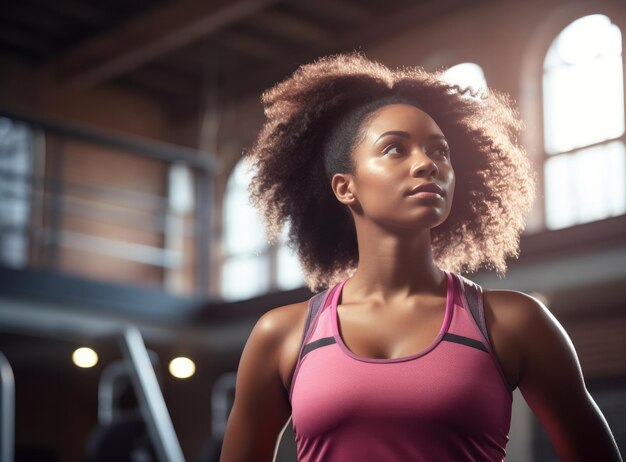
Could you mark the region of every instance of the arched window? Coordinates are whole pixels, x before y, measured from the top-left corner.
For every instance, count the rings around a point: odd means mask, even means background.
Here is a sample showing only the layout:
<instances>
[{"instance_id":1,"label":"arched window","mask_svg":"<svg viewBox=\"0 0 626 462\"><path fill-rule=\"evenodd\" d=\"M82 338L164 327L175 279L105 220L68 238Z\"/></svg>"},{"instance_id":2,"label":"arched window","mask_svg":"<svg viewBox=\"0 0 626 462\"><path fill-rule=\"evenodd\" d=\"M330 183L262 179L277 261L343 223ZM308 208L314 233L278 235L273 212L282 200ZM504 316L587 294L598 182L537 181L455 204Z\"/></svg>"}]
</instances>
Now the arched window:
<instances>
[{"instance_id":1,"label":"arched window","mask_svg":"<svg viewBox=\"0 0 626 462\"><path fill-rule=\"evenodd\" d=\"M302 274L298 259L287 246L288 227L284 228L277 245L268 246L265 231L256 210L250 205L247 188L252 174L246 170L243 161L239 161L228 180L223 209L224 237L223 241L224 257L221 281L221 294L224 299L230 301L246 299L274 290L287 290L303 286Z\"/></svg>"},{"instance_id":2,"label":"arched window","mask_svg":"<svg viewBox=\"0 0 626 462\"><path fill-rule=\"evenodd\" d=\"M483 69L480 65L474 63L466 62L451 67L446 70L443 75L443 78L450 83L459 85L461 87L472 87L475 91L479 91L487 86L487 84Z\"/></svg>"},{"instance_id":3,"label":"arched window","mask_svg":"<svg viewBox=\"0 0 626 462\"><path fill-rule=\"evenodd\" d=\"M35 135L28 126L4 117L0 117L0 265L4 265L17 268L25 267L28 263L28 230L32 216L31 209L32 196L28 177L32 174L35 166L36 159L35 146L36 148Z\"/></svg>"},{"instance_id":4,"label":"arched window","mask_svg":"<svg viewBox=\"0 0 626 462\"><path fill-rule=\"evenodd\" d=\"M626 211L626 154L624 146L624 88L621 39L621 31L607 16L596 14L579 18L563 29L551 45L544 60L543 83L544 107L544 146L546 154L544 169L546 228L558 229L622 214Z\"/></svg>"}]
</instances>

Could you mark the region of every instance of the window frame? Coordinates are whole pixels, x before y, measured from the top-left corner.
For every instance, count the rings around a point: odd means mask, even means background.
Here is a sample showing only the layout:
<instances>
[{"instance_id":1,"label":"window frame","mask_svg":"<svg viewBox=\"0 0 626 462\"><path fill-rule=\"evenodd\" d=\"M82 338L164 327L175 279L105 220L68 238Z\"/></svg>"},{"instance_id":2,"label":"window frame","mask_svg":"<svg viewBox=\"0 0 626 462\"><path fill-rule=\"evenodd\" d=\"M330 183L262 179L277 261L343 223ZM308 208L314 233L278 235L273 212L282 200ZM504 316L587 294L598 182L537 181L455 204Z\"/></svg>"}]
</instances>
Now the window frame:
<instances>
[{"instance_id":1,"label":"window frame","mask_svg":"<svg viewBox=\"0 0 626 462\"><path fill-rule=\"evenodd\" d=\"M540 138L541 140L541 158L538 167L540 173L541 185L540 204L538 204L541 208L541 231L556 231L611 218L615 216L607 216L598 220L578 221L571 225L558 228L548 228L548 217L546 207L546 165L551 160L563 156L571 156L592 148L609 145L609 144L617 141L621 141L622 145L626 147L626 130L619 136L588 144L558 151L550 152L546 149L546 131L545 108L546 101L545 84L545 79L546 73L545 62L552 48L563 32L576 21L589 16L596 15L603 15L609 18L611 24L616 26L620 29L622 42L622 51L621 55L622 67L622 82L624 98L623 97L622 108L626 114L626 80L623 73L626 69L626 62L624 58L624 36L625 30L609 13L591 12L584 14L580 14L566 22L548 41L547 46L542 54L541 64L540 85L541 90L540 94L539 109L541 113Z\"/></svg>"},{"instance_id":2,"label":"window frame","mask_svg":"<svg viewBox=\"0 0 626 462\"><path fill-rule=\"evenodd\" d=\"M237 168L243 165L243 159L239 159L231 168L225 180L222 198L221 218L222 228L219 260L218 264L219 272L218 291L219 297L224 298L224 272L227 262L232 259L247 256L254 256L260 258L267 258L268 270L266 274L266 284L267 290L254 295L251 297L261 296L269 292L275 292L285 290L279 284L278 278L279 274L279 253L283 248L287 248L288 238L282 232L275 242L270 245L267 241L263 247L250 252L232 253L226 251L225 244L225 237L229 231L228 230L227 212L226 206L229 195L229 186L232 178ZM265 232L263 224L259 223L261 229ZM227 299L234 302L240 300Z\"/></svg>"}]
</instances>

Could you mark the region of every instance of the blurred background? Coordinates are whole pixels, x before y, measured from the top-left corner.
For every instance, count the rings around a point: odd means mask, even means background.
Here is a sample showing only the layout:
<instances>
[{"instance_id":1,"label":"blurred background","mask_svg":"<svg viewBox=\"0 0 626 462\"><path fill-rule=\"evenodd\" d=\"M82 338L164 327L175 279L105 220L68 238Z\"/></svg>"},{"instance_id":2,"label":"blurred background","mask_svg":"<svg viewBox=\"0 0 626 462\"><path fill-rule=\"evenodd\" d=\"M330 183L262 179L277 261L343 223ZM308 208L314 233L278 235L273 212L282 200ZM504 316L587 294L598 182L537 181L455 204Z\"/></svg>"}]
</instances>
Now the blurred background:
<instances>
[{"instance_id":1,"label":"blurred background","mask_svg":"<svg viewBox=\"0 0 626 462\"><path fill-rule=\"evenodd\" d=\"M523 291L542 299L567 330L580 357L588 389L606 416L623 454L626 450L626 159L624 123L624 35L626 31L626 3L620 0L394 0L147 0L98 2L91 0L23 0L3 2L0 12L0 347L1 407L0 458L25 462L154 460L160 454L170 460L215 461L233 393L234 374L243 347L256 320L270 308L309 299L296 256L287 246L287 229L279 243L268 247L260 220L247 202L248 175L240 162L242 150L251 145L262 122L261 92L306 62L333 52L359 50L389 66L419 65L430 71L444 68L449 81L478 88L485 85L511 94L527 127L522 140L541 179L538 197L521 240L521 256L510 261L506 279L486 271L465 275L483 286ZM516 390L507 461L558 461L541 426ZM277 461L296 461L290 423L283 433Z\"/></svg>"}]
</instances>

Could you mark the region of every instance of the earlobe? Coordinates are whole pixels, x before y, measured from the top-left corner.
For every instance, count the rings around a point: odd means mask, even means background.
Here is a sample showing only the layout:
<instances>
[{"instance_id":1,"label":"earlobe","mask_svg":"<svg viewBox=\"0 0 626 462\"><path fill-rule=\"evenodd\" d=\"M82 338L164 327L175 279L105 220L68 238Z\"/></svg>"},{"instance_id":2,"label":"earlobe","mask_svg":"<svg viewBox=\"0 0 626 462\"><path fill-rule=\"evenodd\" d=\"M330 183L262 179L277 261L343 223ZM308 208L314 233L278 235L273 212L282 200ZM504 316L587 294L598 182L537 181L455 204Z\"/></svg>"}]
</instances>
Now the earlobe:
<instances>
[{"instance_id":1,"label":"earlobe","mask_svg":"<svg viewBox=\"0 0 626 462\"><path fill-rule=\"evenodd\" d=\"M342 203L346 205L353 205L357 202L354 195L353 190L353 184L349 175L345 174L335 174L332 179L331 184L334 193L338 200Z\"/></svg>"}]
</instances>

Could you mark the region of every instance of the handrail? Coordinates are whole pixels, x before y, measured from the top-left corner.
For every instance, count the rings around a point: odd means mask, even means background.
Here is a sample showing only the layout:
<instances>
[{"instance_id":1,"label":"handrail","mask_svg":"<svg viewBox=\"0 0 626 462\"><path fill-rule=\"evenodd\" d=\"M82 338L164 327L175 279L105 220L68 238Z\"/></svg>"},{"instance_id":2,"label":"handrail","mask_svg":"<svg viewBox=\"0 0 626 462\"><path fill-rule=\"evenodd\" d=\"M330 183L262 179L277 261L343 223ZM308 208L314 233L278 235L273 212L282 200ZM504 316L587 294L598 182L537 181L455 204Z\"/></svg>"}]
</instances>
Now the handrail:
<instances>
[{"instance_id":1,"label":"handrail","mask_svg":"<svg viewBox=\"0 0 626 462\"><path fill-rule=\"evenodd\" d=\"M0 117L5 117L23 122L51 133L87 141L119 149L131 151L140 154L145 157L171 162L182 162L191 167L209 172L214 175L221 173L223 169L223 164L217 157L207 152L163 142L140 137L89 128L72 123L61 122L14 109L0 108Z\"/></svg>"},{"instance_id":2,"label":"handrail","mask_svg":"<svg viewBox=\"0 0 626 462\"><path fill-rule=\"evenodd\" d=\"M37 256L31 263L49 268L58 268L61 257L60 245L99 254L110 252L122 259L164 268L162 282L164 287L183 287L179 282L181 277L194 276L194 283L185 285L198 294L208 294L211 221L210 207L214 185L214 176L222 172L223 166L221 160L207 152L130 135L94 129L0 106L0 116L30 126L34 141L47 136L48 142L35 144L45 155L45 175L34 171L22 171L0 168L0 178L7 186L0 189L0 200L11 200L20 212L29 207L35 220L16 219L15 223L8 221L0 230L0 239L5 233L22 234L22 239L37 240L34 252ZM66 149L67 140L103 147L120 152L129 157L153 159L168 164L168 178L159 180L169 188L180 183L187 188L179 194L164 197L143 192L91 184L83 184L75 178L69 181L65 179L65 164L68 160ZM132 231L113 236L139 236L135 231L158 233L163 245L154 246L108 238L107 233L81 234L81 229L66 229L65 221L68 217L74 225L84 220L104 222L108 225L120 225ZM195 259L187 258L189 245L194 245ZM193 267L193 273L181 273L189 267ZM193 205L201 198L203 205ZM166 189L168 195L176 189Z\"/></svg>"},{"instance_id":3,"label":"handrail","mask_svg":"<svg viewBox=\"0 0 626 462\"><path fill-rule=\"evenodd\" d=\"M151 194L126 189L124 190L118 188L114 189L95 185L91 185L81 184L65 180L60 180L56 178L50 178L35 174L29 173L18 173L0 167L0 179L5 179L11 181L24 181L34 187L34 189L42 190L46 183L55 188L63 188L64 192L77 193L89 195L100 200L124 200L126 203L134 206L153 209L155 211L165 211L167 208L167 199ZM21 198L20 196L14 195L15 198Z\"/></svg>"},{"instance_id":4,"label":"handrail","mask_svg":"<svg viewBox=\"0 0 626 462\"><path fill-rule=\"evenodd\" d=\"M0 352L0 462L13 462L14 444L15 406L15 388L14 375L12 369L8 360L4 354Z\"/></svg>"}]
</instances>

